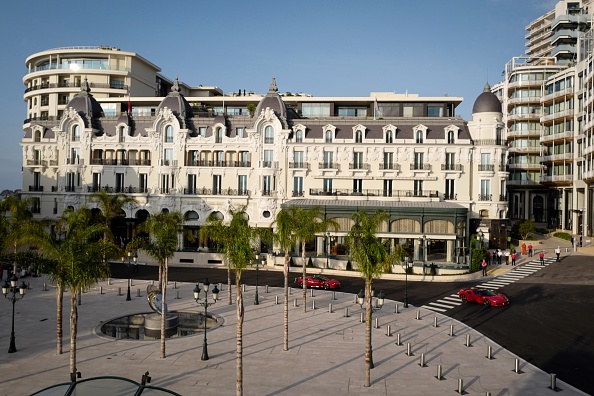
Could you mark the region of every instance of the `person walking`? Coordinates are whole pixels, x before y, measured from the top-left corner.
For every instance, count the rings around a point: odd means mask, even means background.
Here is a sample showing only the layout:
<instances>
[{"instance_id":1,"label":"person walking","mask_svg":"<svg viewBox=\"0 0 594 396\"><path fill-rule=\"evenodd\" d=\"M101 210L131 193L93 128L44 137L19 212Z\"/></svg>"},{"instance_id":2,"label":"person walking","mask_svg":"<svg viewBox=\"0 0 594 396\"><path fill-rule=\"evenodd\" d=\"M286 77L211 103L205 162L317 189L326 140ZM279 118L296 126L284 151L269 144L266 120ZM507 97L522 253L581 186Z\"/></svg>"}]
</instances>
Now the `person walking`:
<instances>
[{"instance_id":1,"label":"person walking","mask_svg":"<svg viewBox=\"0 0 594 396\"><path fill-rule=\"evenodd\" d=\"M544 265L544 259L545 255L544 250L539 254L540 260L540 264L543 265Z\"/></svg>"},{"instance_id":2,"label":"person walking","mask_svg":"<svg viewBox=\"0 0 594 396\"><path fill-rule=\"evenodd\" d=\"M511 262L512 266L515 266L516 264L516 254L514 251L511 255Z\"/></svg>"},{"instance_id":3,"label":"person walking","mask_svg":"<svg viewBox=\"0 0 594 396\"><path fill-rule=\"evenodd\" d=\"M510 253L509 249L508 251L507 249L504 254L505 258L506 265L509 265Z\"/></svg>"},{"instance_id":4,"label":"person walking","mask_svg":"<svg viewBox=\"0 0 594 396\"><path fill-rule=\"evenodd\" d=\"M580 247L583 247L583 237L581 234L579 240Z\"/></svg>"},{"instance_id":5,"label":"person walking","mask_svg":"<svg viewBox=\"0 0 594 396\"><path fill-rule=\"evenodd\" d=\"M526 255L526 250L527 248L526 243L522 243L521 247L521 251L522 255Z\"/></svg>"},{"instance_id":6,"label":"person walking","mask_svg":"<svg viewBox=\"0 0 594 396\"><path fill-rule=\"evenodd\" d=\"M487 265L491 265L491 252L489 251L488 250L486 255L487 259Z\"/></svg>"},{"instance_id":7,"label":"person walking","mask_svg":"<svg viewBox=\"0 0 594 396\"><path fill-rule=\"evenodd\" d=\"M501 250L499 248L497 251L498 265L501 265L502 261L502 256L503 254Z\"/></svg>"},{"instance_id":8,"label":"person walking","mask_svg":"<svg viewBox=\"0 0 594 396\"><path fill-rule=\"evenodd\" d=\"M533 247L531 243L529 243L528 248L528 253L529 257L532 257L533 255Z\"/></svg>"},{"instance_id":9,"label":"person walking","mask_svg":"<svg viewBox=\"0 0 594 396\"><path fill-rule=\"evenodd\" d=\"M487 276L487 263L485 259L484 258L481 264L482 272L482 276Z\"/></svg>"},{"instance_id":10,"label":"person walking","mask_svg":"<svg viewBox=\"0 0 594 396\"><path fill-rule=\"evenodd\" d=\"M561 251L559 245L555 250L556 258L556 262L560 262L560 257Z\"/></svg>"}]
</instances>

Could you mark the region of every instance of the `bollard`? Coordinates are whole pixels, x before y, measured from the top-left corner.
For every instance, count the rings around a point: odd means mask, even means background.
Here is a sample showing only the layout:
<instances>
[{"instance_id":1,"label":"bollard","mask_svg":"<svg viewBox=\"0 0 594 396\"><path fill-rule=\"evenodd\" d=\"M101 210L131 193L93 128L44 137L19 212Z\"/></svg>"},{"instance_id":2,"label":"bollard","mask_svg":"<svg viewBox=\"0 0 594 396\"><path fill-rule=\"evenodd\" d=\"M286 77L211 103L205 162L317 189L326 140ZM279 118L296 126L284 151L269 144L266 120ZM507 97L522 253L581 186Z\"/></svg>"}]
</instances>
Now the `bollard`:
<instances>
[{"instance_id":1,"label":"bollard","mask_svg":"<svg viewBox=\"0 0 594 396\"><path fill-rule=\"evenodd\" d=\"M387 331L386 336L391 337L391 326L389 325L387 325Z\"/></svg>"},{"instance_id":2,"label":"bollard","mask_svg":"<svg viewBox=\"0 0 594 396\"><path fill-rule=\"evenodd\" d=\"M151 285L154 285L154 280L151 280Z\"/></svg>"},{"instance_id":3,"label":"bollard","mask_svg":"<svg viewBox=\"0 0 594 396\"><path fill-rule=\"evenodd\" d=\"M242 292L245 292L246 290L246 285L244 284L242 284Z\"/></svg>"},{"instance_id":4,"label":"bollard","mask_svg":"<svg viewBox=\"0 0 594 396\"><path fill-rule=\"evenodd\" d=\"M463 394L463 379L459 378L461 379L458 379L458 388L457 392L460 394Z\"/></svg>"},{"instance_id":5,"label":"bollard","mask_svg":"<svg viewBox=\"0 0 594 396\"><path fill-rule=\"evenodd\" d=\"M360 323L363 323L364 321L363 313L361 311L360 316Z\"/></svg>"},{"instance_id":6,"label":"bollard","mask_svg":"<svg viewBox=\"0 0 594 396\"><path fill-rule=\"evenodd\" d=\"M174 289L177 289L177 281L174 281Z\"/></svg>"},{"instance_id":7,"label":"bollard","mask_svg":"<svg viewBox=\"0 0 594 396\"><path fill-rule=\"evenodd\" d=\"M310 297L312 297L313 299L314 295L314 289L310 289Z\"/></svg>"},{"instance_id":8,"label":"bollard","mask_svg":"<svg viewBox=\"0 0 594 396\"><path fill-rule=\"evenodd\" d=\"M468 333L466 336L466 341L465 345L466 347L470 347L471 345L470 340L470 336Z\"/></svg>"},{"instance_id":9,"label":"bollard","mask_svg":"<svg viewBox=\"0 0 594 396\"><path fill-rule=\"evenodd\" d=\"M110 278L108 278L108 285L112 285L112 279Z\"/></svg>"},{"instance_id":10,"label":"bollard","mask_svg":"<svg viewBox=\"0 0 594 396\"><path fill-rule=\"evenodd\" d=\"M82 299L81 301L82 295L82 294L80 291L77 295L77 304L80 306L82 303Z\"/></svg>"},{"instance_id":11,"label":"bollard","mask_svg":"<svg viewBox=\"0 0 594 396\"><path fill-rule=\"evenodd\" d=\"M292 287L289 287L289 295L292 295Z\"/></svg>"},{"instance_id":12,"label":"bollard","mask_svg":"<svg viewBox=\"0 0 594 396\"><path fill-rule=\"evenodd\" d=\"M357 295L354 295L354 301L352 302L357 303Z\"/></svg>"},{"instance_id":13,"label":"bollard","mask_svg":"<svg viewBox=\"0 0 594 396\"><path fill-rule=\"evenodd\" d=\"M219 291L223 291L223 285L222 283L218 283L218 287Z\"/></svg>"},{"instance_id":14,"label":"bollard","mask_svg":"<svg viewBox=\"0 0 594 396\"><path fill-rule=\"evenodd\" d=\"M399 333L397 333L396 343L394 343L398 346L402 345L401 344L401 334Z\"/></svg>"},{"instance_id":15,"label":"bollard","mask_svg":"<svg viewBox=\"0 0 594 396\"><path fill-rule=\"evenodd\" d=\"M141 297L141 291L139 287L137 290L137 297Z\"/></svg>"},{"instance_id":16,"label":"bollard","mask_svg":"<svg viewBox=\"0 0 594 396\"><path fill-rule=\"evenodd\" d=\"M294 302L294 307L295 307L299 306L297 304L297 300L295 297Z\"/></svg>"},{"instance_id":17,"label":"bollard","mask_svg":"<svg viewBox=\"0 0 594 396\"><path fill-rule=\"evenodd\" d=\"M178 289L176 292L176 299L180 299L180 293Z\"/></svg>"},{"instance_id":18,"label":"bollard","mask_svg":"<svg viewBox=\"0 0 594 396\"><path fill-rule=\"evenodd\" d=\"M349 311L348 307L345 307L345 310L344 317L349 317Z\"/></svg>"},{"instance_id":19,"label":"bollard","mask_svg":"<svg viewBox=\"0 0 594 396\"><path fill-rule=\"evenodd\" d=\"M454 325L452 325L454 324L450 325L450 330L449 334L450 336L454 336Z\"/></svg>"},{"instance_id":20,"label":"bollard","mask_svg":"<svg viewBox=\"0 0 594 396\"><path fill-rule=\"evenodd\" d=\"M100 295L104 294L103 292L103 288L101 285L100 287Z\"/></svg>"},{"instance_id":21,"label":"bollard","mask_svg":"<svg viewBox=\"0 0 594 396\"><path fill-rule=\"evenodd\" d=\"M419 366L423 368L424 367L426 367L425 361L425 357L424 353L421 353Z\"/></svg>"},{"instance_id":22,"label":"bollard","mask_svg":"<svg viewBox=\"0 0 594 396\"><path fill-rule=\"evenodd\" d=\"M437 321L437 317L435 315L434 319L434 323L433 327L438 327Z\"/></svg>"},{"instance_id":23,"label":"bollard","mask_svg":"<svg viewBox=\"0 0 594 396\"><path fill-rule=\"evenodd\" d=\"M277 306L279 302L278 301L278 296L279 295L275 296L275 303Z\"/></svg>"},{"instance_id":24,"label":"bollard","mask_svg":"<svg viewBox=\"0 0 594 396\"><path fill-rule=\"evenodd\" d=\"M551 373L550 376L550 389L557 391L556 382L556 374Z\"/></svg>"},{"instance_id":25,"label":"bollard","mask_svg":"<svg viewBox=\"0 0 594 396\"><path fill-rule=\"evenodd\" d=\"M130 279L130 286L134 286L134 280L132 279Z\"/></svg>"},{"instance_id":26,"label":"bollard","mask_svg":"<svg viewBox=\"0 0 594 396\"><path fill-rule=\"evenodd\" d=\"M515 370L514 368L515 373L520 374L522 373L520 369L520 363L518 358L516 358L515 361Z\"/></svg>"},{"instance_id":27,"label":"bollard","mask_svg":"<svg viewBox=\"0 0 594 396\"><path fill-rule=\"evenodd\" d=\"M490 346L488 346L488 349L486 358L490 360L492 359L492 347Z\"/></svg>"},{"instance_id":28,"label":"bollard","mask_svg":"<svg viewBox=\"0 0 594 396\"><path fill-rule=\"evenodd\" d=\"M398 314L399 312L399 307L398 303L395 303L395 313Z\"/></svg>"},{"instance_id":29,"label":"bollard","mask_svg":"<svg viewBox=\"0 0 594 396\"><path fill-rule=\"evenodd\" d=\"M328 312L331 313L333 313L333 310L332 303L330 303L329 306Z\"/></svg>"},{"instance_id":30,"label":"bollard","mask_svg":"<svg viewBox=\"0 0 594 396\"><path fill-rule=\"evenodd\" d=\"M443 379L442 378L442 367L443 366L439 365L437 367L437 373L436 378L439 380Z\"/></svg>"},{"instance_id":31,"label":"bollard","mask_svg":"<svg viewBox=\"0 0 594 396\"><path fill-rule=\"evenodd\" d=\"M118 296L119 296L123 295L121 293L121 287L119 287L118 290Z\"/></svg>"},{"instance_id":32,"label":"bollard","mask_svg":"<svg viewBox=\"0 0 594 396\"><path fill-rule=\"evenodd\" d=\"M45 283L43 283L43 289L41 290L46 291L47 291L47 284Z\"/></svg>"},{"instance_id":33,"label":"bollard","mask_svg":"<svg viewBox=\"0 0 594 396\"><path fill-rule=\"evenodd\" d=\"M266 285L265 288L265 293L269 293L269 285Z\"/></svg>"},{"instance_id":34,"label":"bollard","mask_svg":"<svg viewBox=\"0 0 594 396\"><path fill-rule=\"evenodd\" d=\"M412 356L413 354L412 355L411 345L409 341L407 344L407 350L406 355L408 356Z\"/></svg>"},{"instance_id":35,"label":"bollard","mask_svg":"<svg viewBox=\"0 0 594 396\"><path fill-rule=\"evenodd\" d=\"M313 310L317 309L315 307L315 301L316 300L312 301L312 310Z\"/></svg>"},{"instance_id":36,"label":"bollard","mask_svg":"<svg viewBox=\"0 0 594 396\"><path fill-rule=\"evenodd\" d=\"M375 328L378 329L379 327L379 319L377 318L375 318Z\"/></svg>"},{"instance_id":37,"label":"bollard","mask_svg":"<svg viewBox=\"0 0 594 396\"><path fill-rule=\"evenodd\" d=\"M420 310L418 310L416 314L416 320L420 320Z\"/></svg>"},{"instance_id":38,"label":"bollard","mask_svg":"<svg viewBox=\"0 0 594 396\"><path fill-rule=\"evenodd\" d=\"M336 293L334 290L332 293L332 300L336 300Z\"/></svg>"}]
</instances>

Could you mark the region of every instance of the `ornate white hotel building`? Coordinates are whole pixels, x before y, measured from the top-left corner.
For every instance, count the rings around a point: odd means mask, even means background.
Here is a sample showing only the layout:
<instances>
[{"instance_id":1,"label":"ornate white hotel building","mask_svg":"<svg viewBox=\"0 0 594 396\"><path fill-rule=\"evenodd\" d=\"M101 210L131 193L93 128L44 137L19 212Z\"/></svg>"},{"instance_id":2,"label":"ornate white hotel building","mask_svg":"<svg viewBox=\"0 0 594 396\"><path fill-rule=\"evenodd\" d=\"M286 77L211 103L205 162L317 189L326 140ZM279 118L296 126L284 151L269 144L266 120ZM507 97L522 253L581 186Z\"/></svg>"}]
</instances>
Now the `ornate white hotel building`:
<instances>
[{"instance_id":1,"label":"ornate white hotel building","mask_svg":"<svg viewBox=\"0 0 594 396\"><path fill-rule=\"evenodd\" d=\"M212 212L227 220L230 209L245 206L252 226L270 227L280 208L292 205L304 207L319 206L326 217L336 219L341 229L319 237L306 247L315 258L339 266L340 259L345 260L344 238L351 225L351 214L358 210L384 209L391 217L379 234L404 247L417 264L431 261L447 267L466 264L469 238L479 230L495 246L504 246L508 203L506 193L508 150L500 101L487 85L474 104L472 120L466 121L455 114L462 97L421 97L417 95L374 91L367 97L315 97L303 94L280 94L274 77L266 94L241 91L229 94L216 87L190 86L162 76L158 67L137 54L110 47L78 47L47 50L27 57L24 98L27 110L22 141L23 163L22 196L33 199L32 210L37 218L58 218L66 208L98 207L89 197L95 190L128 194L136 199L115 224L115 235L125 241L133 236L136 223L160 211L180 211L185 217L184 227L196 232ZM178 259L199 264L208 260L208 241L180 239ZM262 251L274 251L273 247L263 244Z\"/></svg>"}]
</instances>

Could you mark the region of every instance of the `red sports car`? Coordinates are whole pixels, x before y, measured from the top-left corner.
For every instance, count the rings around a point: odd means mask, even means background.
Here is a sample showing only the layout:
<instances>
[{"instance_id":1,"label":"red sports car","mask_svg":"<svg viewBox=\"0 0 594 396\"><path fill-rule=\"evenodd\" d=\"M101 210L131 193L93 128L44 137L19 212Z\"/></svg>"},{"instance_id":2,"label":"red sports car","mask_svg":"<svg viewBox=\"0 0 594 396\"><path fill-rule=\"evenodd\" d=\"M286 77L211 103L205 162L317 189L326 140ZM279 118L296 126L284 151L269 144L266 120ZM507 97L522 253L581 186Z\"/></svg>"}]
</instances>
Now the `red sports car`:
<instances>
[{"instance_id":1,"label":"red sports car","mask_svg":"<svg viewBox=\"0 0 594 396\"><path fill-rule=\"evenodd\" d=\"M464 302L475 302L486 305L487 307L492 306L506 306L509 304L509 300L506 295L490 289L471 287L473 288L467 288L461 289L458 293L459 298Z\"/></svg>"},{"instance_id":2,"label":"red sports car","mask_svg":"<svg viewBox=\"0 0 594 396\"><path fill-rule=\"evenodd\" d=\"M334 279L330 279L324 276L318 275L311 276L306 276L306 287L311 288L322 288L327 290L330 289L339 289L341 286L340 282ZM302 287L303 283L302 277L297 277L294 282L300 287Z\"/></svg>"}]
</instances>

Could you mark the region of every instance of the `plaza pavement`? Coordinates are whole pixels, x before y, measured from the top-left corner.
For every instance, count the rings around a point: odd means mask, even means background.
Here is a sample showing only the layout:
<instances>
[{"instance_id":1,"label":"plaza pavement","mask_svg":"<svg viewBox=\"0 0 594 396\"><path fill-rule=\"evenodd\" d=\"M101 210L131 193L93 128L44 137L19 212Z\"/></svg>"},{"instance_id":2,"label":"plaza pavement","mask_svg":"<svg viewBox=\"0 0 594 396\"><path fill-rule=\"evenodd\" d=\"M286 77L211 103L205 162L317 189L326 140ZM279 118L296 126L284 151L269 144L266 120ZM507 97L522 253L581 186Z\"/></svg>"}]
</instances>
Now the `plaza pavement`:
<instances>
[{"instance_id":1,"label":"plaza pavement","mask_svg":"<svg viewBox=\"0 0 594 396\"><path fill-rule=\"evenodd\" d=\"M292 289L289 307L289 351L283 351L283 304L282 289L259 286L260 305L253 305L255 287L246 285L245 298L243 377L244 395L309 395L332 394L375 395L455 395L462 384L463 394L520 395L552 395L558 393L550 388L551 376L506 350L476 331L449 317L410 305L406 308L399 302L387 300L383 308L374 314L373 343L375 368L371 370L371 387L363 388L365 335L359 307L352 294L324 291L308 291L307 313L302 312L301 290ZM79 309L79 326L77 342L77 367L84 378L106 375L122 376L139 381L147 370L152 378L151 385L167 388L183 395L235 395L236 361L236 306L227 304L227 286L223 285L220 301L208 309L223 324L207 333L210 361L201 361L203 334L167 340L167 358L159 359L159 341L118 340L98 334L98 328L104 322L125 315L150 311L146 299L146 281L133 281L132 301L125 301L126 280L113 280L111 285L105 280L83 295ZM42 277L23 279L31 285L24 299L16 303L15 326L17 353L0 352L0 395L27 395L51 385L69 381L69 295L65 293L64 314L64 354L56 355L56 316L54 288L43 292L43 283L48 281ZM191 297L194 284L170 283L168 297L170 310L204 312ZM0 347L8 349L12 305L7 301L0 301ZM557 378L556 385L564 395L586 395ZM559 240L543 240L538 246L551 252ZM504 266L491 269L492 273L508 271ZM442 372L442 380L436 378L439 365ZM486 358L490 346L493 359ZM423 354L426 367L419 366ZM399 334L402 345L395 344ZM465 346L468 335L471 346Z\"/></svg>"}]
</instances>

